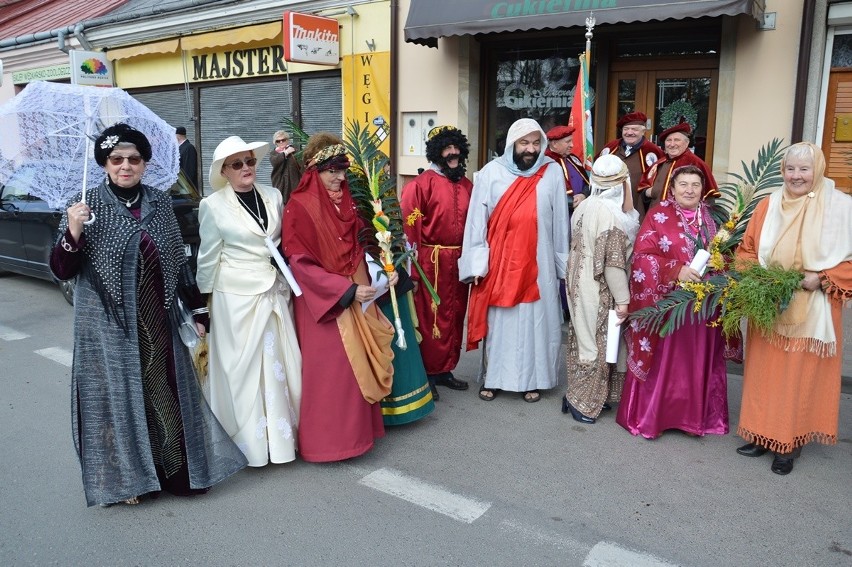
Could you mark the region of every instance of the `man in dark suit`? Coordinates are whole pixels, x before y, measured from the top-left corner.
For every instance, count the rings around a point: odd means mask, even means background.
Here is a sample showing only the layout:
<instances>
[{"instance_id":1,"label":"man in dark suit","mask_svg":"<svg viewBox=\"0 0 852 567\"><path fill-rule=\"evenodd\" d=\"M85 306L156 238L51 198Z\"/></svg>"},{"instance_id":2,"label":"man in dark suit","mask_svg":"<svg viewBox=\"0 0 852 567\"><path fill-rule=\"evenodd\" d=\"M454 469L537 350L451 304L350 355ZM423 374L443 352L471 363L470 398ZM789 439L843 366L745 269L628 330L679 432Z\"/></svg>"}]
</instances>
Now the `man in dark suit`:
<instances>
[{"instance_id":1,"label":"man in dark suit","mask_svg":"<svg viewBox=\"0 0 852 567\"><path fill-rule=\"evenodd\" d=\"M180 168L197 189L201 191L198 176L198 160L196 148L192 144L186 137L186 127L180 126L175 129L176 136L179 146Z\"/></svg>"}]
</instances>

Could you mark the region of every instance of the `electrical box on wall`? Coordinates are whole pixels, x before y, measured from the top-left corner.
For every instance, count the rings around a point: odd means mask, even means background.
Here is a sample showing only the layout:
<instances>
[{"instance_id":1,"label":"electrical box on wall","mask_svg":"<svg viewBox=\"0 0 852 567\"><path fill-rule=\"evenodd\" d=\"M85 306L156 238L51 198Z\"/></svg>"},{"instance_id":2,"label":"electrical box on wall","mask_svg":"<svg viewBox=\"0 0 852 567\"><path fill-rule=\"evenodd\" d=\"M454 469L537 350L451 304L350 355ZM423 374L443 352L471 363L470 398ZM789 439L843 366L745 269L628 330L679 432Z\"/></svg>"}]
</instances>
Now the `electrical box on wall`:
<instances>
[{"instance_id":1,"label":"electrical box on wall","mask_svg":"<svg viewBox=\"0 0 852 567\"><path fill-rule=\"evenodd\" d=\"M402 154L408 156L426 156L425 145L428 132L437 125L437 112L403 112L402 117L403 129L402 134L403 141Z\"/></svg>"}]
</instances>

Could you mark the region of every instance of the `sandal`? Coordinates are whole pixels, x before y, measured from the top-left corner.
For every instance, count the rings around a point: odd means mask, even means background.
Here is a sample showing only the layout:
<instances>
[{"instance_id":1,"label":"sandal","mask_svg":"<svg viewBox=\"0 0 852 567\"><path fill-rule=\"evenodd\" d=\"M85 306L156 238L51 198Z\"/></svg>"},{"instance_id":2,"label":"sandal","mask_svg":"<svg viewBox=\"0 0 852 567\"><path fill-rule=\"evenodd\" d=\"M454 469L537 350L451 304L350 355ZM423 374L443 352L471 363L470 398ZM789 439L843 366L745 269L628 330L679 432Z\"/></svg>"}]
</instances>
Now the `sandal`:
<instances>
[{"instance_id":1,"label":"sandal","mask_svg":"<svg viewBox=\"0 0 852 567\"><path fill-rule=\"evenodd\" d=\"M479 391L479 398L485 401L493 401L497 395L498 391L495 389L490 389L482 386Z\"/></svg>"},{"instance_id":2,"label":"sandal","mask_svg":"<svg viewBox=\"0 0 852 567\"><path fill-rule=\"evenodd\" d=\"M523 397L524 401L529 403L533 403L538 402L541 398L540 394L538 390L531 390L523 393Z\"/></svg>"}]
</instances>

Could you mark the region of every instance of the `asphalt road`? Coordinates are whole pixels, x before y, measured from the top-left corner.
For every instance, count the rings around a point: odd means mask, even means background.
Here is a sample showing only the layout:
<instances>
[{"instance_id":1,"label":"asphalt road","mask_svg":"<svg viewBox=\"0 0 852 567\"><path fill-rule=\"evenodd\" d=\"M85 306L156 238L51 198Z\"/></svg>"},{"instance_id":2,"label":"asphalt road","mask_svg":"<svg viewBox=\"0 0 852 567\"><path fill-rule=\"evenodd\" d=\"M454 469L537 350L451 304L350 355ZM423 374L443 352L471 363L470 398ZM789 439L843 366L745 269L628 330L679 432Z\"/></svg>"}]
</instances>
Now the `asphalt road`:
<instances>
[{"instance_id":1,"label":"asphalt road","mask_svg":"<svg viewBox=\"0 0 852 567\"><path fill-rule=\"evenodd\" d=\"M442 389L436 412L416 424L389 429L370 454L344 463L319 465L301 462L242 471L203 496L185 499L165 495L137 506L86 507L70 430L70 354L72 343L72 311L51 283L9 275L0 279L0 565L418 565L705 566L852 566L852 394L842 394L839 444L807 446L791 475L782 478L769 472L771 458L748 459L734 454L741 441L734 435L691 438L673 431L652 442L631 436L606 415L595 425L582 425L559 413L561 386L533 405L505 392L490 404L479 400L474 387L464 393ZM729 396L732 430L738 421L741 377L730 374ZM465 354L456 376L469 379L476 373L477 354Z\"/></svg>"}]
</instances>

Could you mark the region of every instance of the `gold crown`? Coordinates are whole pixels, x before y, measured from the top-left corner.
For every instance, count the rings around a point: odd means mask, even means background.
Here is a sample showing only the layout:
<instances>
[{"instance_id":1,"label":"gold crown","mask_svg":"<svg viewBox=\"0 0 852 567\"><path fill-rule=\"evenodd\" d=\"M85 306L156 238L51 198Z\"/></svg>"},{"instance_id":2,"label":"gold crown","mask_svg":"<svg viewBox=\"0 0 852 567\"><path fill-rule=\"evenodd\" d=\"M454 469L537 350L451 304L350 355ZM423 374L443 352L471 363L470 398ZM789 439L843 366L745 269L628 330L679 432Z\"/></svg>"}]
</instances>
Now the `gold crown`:
<instances>
[{"instance_id":1,"label":"gold crown","mask_svg":"<svg viewBox=\"0 0 852 567\"><path fill-rule=\"evenodd\" d=\"M427 135L427 139L430 140L441 133L453 130L456 130L456 128L452 126L446 125L438 126L433 128L429 131Z\"/></svg>"}]
</instances>

